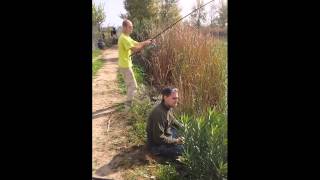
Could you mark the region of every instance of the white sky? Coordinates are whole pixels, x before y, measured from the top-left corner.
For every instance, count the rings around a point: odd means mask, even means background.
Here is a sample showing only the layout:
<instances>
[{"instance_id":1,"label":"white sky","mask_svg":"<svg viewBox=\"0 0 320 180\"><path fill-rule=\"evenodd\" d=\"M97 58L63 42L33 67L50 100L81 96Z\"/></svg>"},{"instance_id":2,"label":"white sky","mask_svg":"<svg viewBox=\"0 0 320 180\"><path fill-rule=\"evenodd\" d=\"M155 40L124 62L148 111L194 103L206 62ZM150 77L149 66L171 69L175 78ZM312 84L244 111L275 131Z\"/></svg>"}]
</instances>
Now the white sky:
<instances>
[{"instance_id":1,"label":"white sky","mask_svg":"<svg viewBox=\"0 0 320 180\"><path fill-rule=\"evenodd\" d=\"M97 5L102 3L103 5L104 3L104 9L106 16L105 22L101 25L104 26L121 26L122 21L123 20L119 17L121 13L125 14L127 12L124 8L123 0L92 0L93 3ZM179 0L178 4L180 9L181 9L181 15L182 17L186 15L192 11L192 7L196 4L196 0ZM217 0L211 3L210 3L206 6L205 7L206 11L209 11L211 5L218 2L219 1L224 1L226 2L228 0ZM204 4L210 1L212 0L204 0Z\"/></svg>"}]
</instances>

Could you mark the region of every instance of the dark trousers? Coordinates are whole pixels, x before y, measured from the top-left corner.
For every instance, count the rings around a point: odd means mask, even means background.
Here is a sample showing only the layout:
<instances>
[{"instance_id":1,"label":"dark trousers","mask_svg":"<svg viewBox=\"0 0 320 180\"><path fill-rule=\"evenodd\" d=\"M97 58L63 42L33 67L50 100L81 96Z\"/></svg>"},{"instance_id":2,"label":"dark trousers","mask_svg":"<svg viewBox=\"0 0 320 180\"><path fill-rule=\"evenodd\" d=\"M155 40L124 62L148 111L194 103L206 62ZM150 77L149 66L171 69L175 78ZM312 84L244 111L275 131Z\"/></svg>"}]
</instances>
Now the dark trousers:
<instances>
[{"instance_id":1,"label":"dark trousers","mask_svg":"<svg viewBox=\"0 0 320 180\"><path fill-rule=\"evenodd\" d=\"M150 150L153 154L158 155L160 155L172 158L176 158L177 156L181 156L183 152L183 145L171 144L164 144L160 145L152 145L150 146ZM172 133L172 137L174 138L178 138L177 134L177 130L174 128L171 129Z\"/></svg>"}]
</instances>

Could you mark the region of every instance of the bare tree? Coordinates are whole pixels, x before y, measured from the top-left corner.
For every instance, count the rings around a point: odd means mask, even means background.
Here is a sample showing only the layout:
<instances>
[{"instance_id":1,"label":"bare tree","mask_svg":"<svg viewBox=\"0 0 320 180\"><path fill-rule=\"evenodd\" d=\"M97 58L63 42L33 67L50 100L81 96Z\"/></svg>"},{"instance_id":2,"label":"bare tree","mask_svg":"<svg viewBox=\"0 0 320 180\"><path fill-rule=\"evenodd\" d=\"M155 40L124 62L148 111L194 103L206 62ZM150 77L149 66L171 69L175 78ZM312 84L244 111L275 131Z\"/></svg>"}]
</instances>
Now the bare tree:
<instances>
[{"instance_id":1,"label":"bare tree","mask_svg":"<svg viewBox=\"0 0 320 180\"><path fill-rule=\"evenodd\" d=\"M204 8L200 8L200 7L204 5L204 4L203 0L196 0L196 4L194 5L192 9L194 10L198 8L199 8L199 9L192 14L191 15L191 20L193 24L194 25L198 28L200 28L202 23L206 22L206 18L207 14Z\"/></svg>"},{"instance_id":2,"label":"bare tree","mask_svg":"<svg viewBox=\"0 0 320 180\"><path fill-rule=\"evenodd\" d=\"M106 15L105 17L104 9L102 4L98 5L92 4L92 48L95 49L97 48L96 41L97 43L97 37L101 35L101 24L105 21Z\"/></svg>"},{"instance_id":3,"label":"bare tree","mask_svg":"<svg viewBox=\"0 0 320 180\"><path fill-rule=\"evenodd\" d=\"M228 20L227 1L221 0L220 1L220 6L218 12L219 16L218 21L219 26L223 28L226 26Z\"/></svg>"},{"instance_id":4,"label":"bare tree","mask_svg":"<svg viewBox=\"0 0 320 180\"><path fill-rule=\"evenodd\" d=\"M92 25L95 26L101 27L101 25L105 20L106 17L104 11L103 5L101 4L97 6L98 5L93 4L92 7Z\"/></svg>"}]
</instances>

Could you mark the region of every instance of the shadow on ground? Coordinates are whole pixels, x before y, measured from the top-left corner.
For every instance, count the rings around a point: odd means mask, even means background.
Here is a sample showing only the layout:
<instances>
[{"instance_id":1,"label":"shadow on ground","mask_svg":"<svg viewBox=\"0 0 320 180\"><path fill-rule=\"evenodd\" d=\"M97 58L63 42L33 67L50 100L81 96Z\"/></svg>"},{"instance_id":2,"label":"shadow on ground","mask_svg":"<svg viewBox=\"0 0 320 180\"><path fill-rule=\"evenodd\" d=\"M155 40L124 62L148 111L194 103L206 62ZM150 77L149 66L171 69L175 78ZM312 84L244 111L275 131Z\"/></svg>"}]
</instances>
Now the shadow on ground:
<instances>
[{"instance_id":1,"label":"shadow on ground","mask_svg":"<svg viewBox=\"0 0 320 180\"><path fill-rule=\"evenodd\" d=\"M148 151L145 145L141 145L139 146L133 146L129 148L125 148L121 149L121 152L115 156L113 158L110 162L97 169L94 175L99 176L97 177L102 177L110 175L119 171L124 171L131 168L155 163L155 162L159 164L167 164L169 163L175 166L178 173L182 176L187 176L187 174L185 166L181 163L177 161L162 157L153 155ZM94 178L97 179L99 178Z\"/></svg>"}]
</instances>

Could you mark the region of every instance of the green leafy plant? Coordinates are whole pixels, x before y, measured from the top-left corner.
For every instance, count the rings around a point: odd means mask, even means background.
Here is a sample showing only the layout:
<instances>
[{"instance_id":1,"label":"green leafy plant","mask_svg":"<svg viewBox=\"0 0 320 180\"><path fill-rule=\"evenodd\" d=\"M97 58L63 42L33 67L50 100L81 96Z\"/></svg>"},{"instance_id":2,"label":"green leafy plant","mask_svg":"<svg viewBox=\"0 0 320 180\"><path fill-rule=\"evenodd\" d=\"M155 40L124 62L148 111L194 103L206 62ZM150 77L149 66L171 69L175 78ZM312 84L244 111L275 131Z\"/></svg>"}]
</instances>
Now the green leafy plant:
<instances>
[{"instance_id":1,"label":"green leafy plant","mask_svg":"<svg viewBox=\"0 0 320 180\"><path fill-rule=\"evenodd\" d=\"M200 116L195 116L181 115L181 120L185 127L183 134L185 138L185 151L183 155L183 161L187 166L191 173L194 179L217 179L221 180L227 177L227 122L225 114L221 113L214 109L209 109L206 113Z\"/></svg>"}]
</instances>

